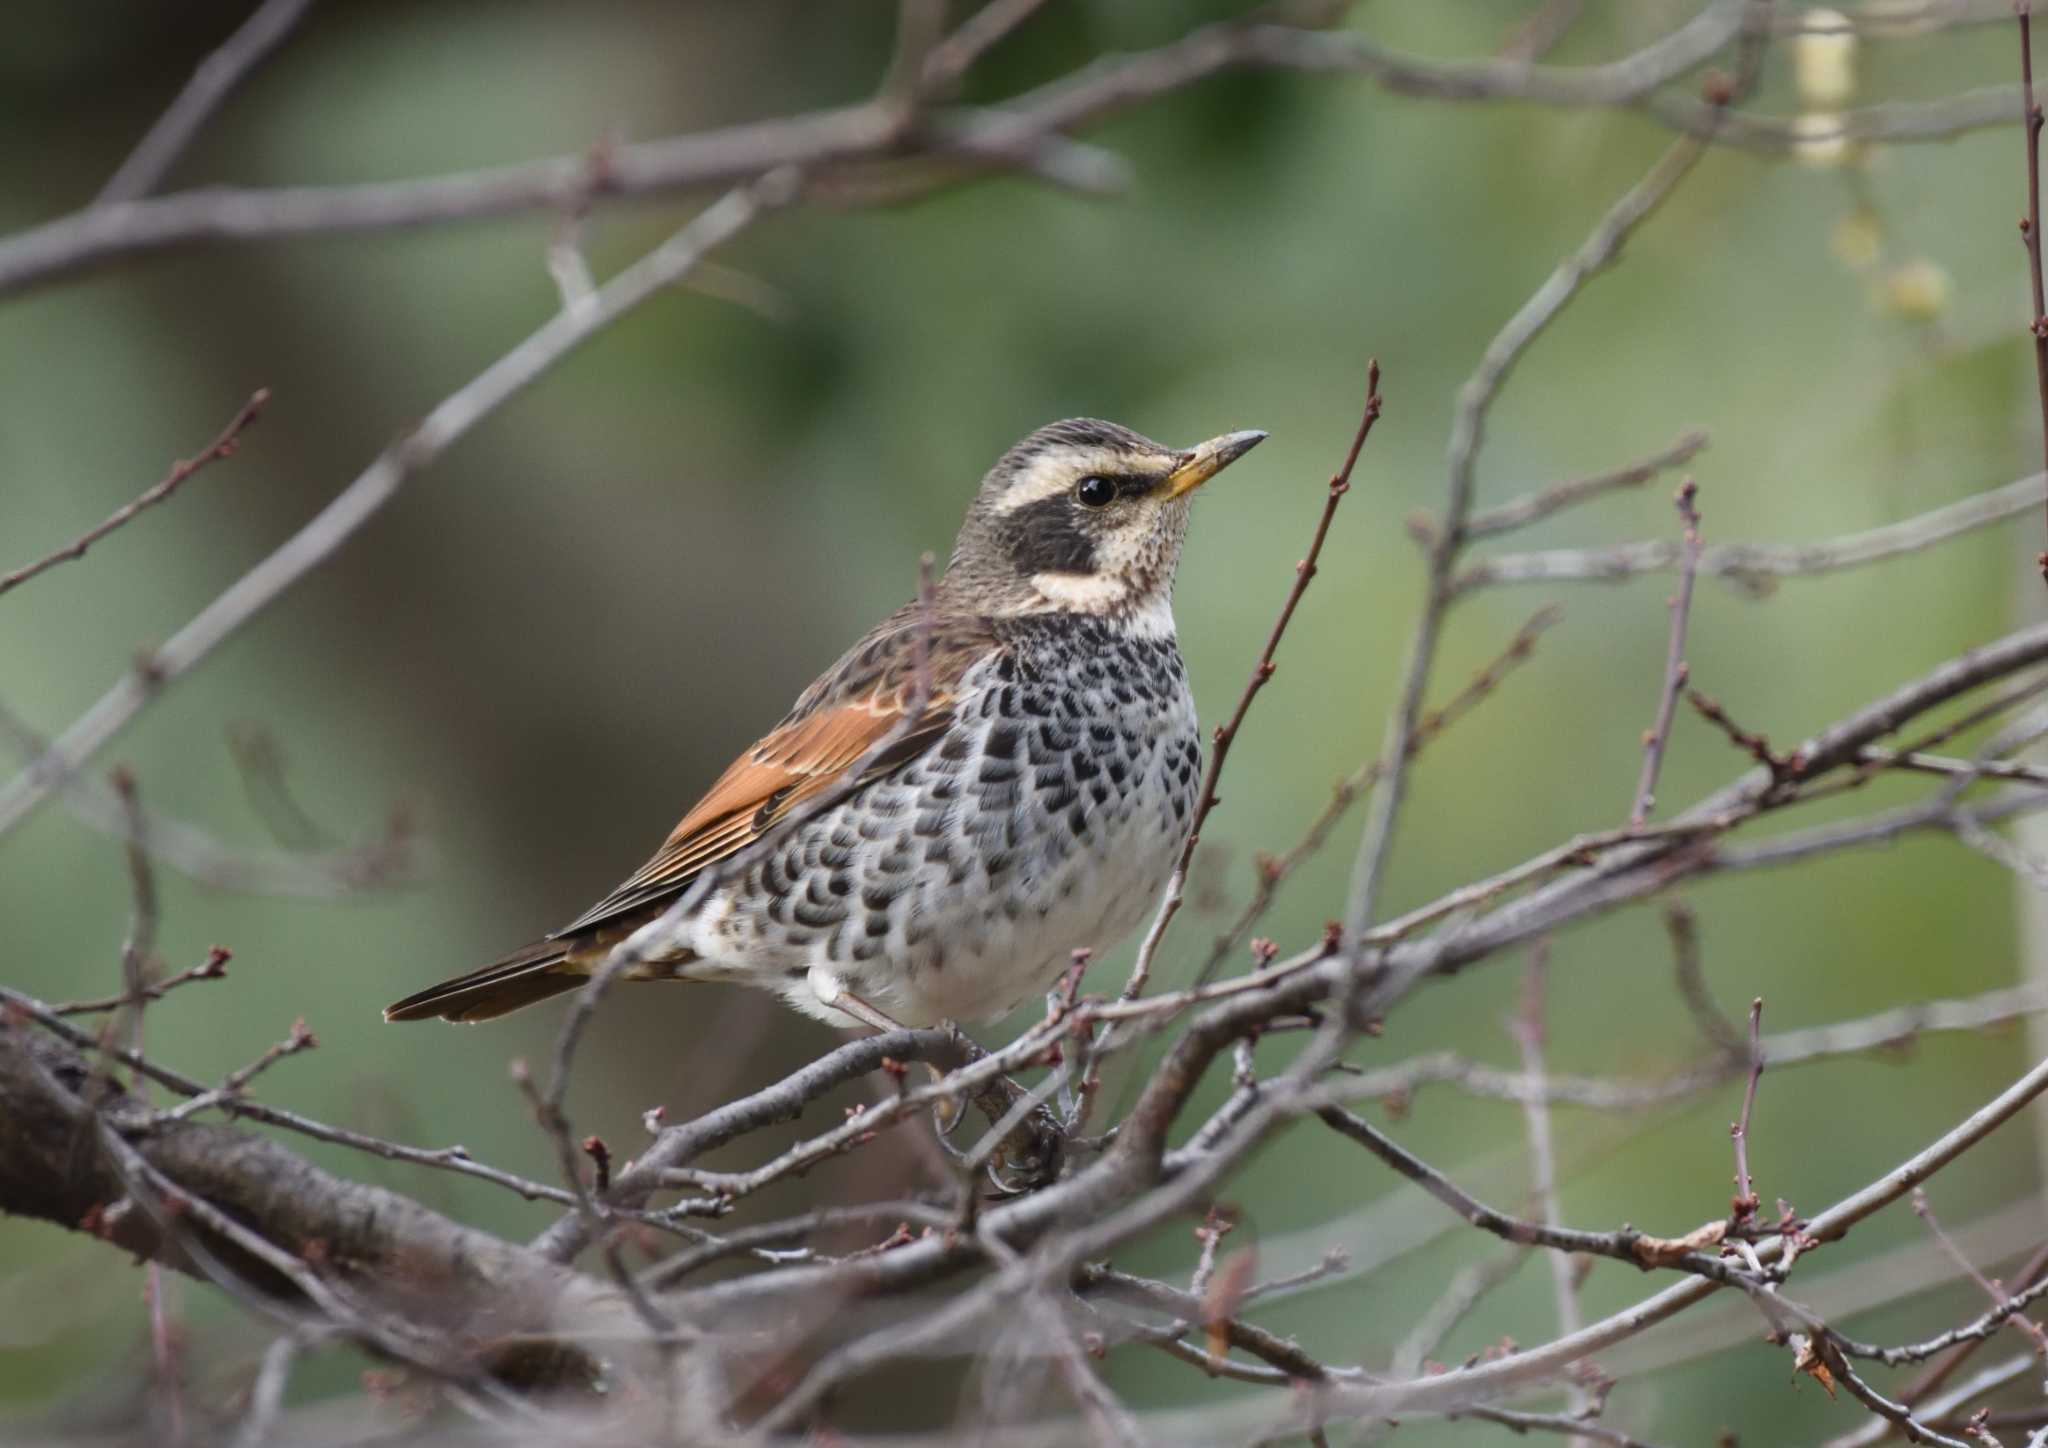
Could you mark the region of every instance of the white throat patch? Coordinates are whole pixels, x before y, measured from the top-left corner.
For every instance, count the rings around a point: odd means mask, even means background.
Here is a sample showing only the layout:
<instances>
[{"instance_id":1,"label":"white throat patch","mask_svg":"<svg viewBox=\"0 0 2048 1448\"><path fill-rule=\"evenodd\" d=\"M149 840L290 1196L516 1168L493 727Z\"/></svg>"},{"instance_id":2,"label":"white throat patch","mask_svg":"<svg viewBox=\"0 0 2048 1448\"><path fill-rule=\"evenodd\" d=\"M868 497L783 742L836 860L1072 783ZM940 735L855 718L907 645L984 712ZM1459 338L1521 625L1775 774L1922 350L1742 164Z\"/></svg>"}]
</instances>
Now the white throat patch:
<instances>
[{"instance_id":1,"label":"white throat patch","mask_svg":"<svg viewBox=\"0 0 2048 1448\"><path fill-rule=\"evenodd\" d=\"M1149 591L1142 599L1134 599L1129 579L1115 575L1042 572L1030 576L1031 588L1053 608L1099 616L1120 615L1135 636L1170 639L1176 633L1170 599L1164 591Z\"/></svg>"},{"instance_id":2,"label":"white throat patch","mask_svg":"<svg viewBox=\"0 0 2048 1448\"><path fill-rule=\"evenodd\" d=\"M1063 609L1096 614L1105 614L1121 610L1130 601L1131 589L1127 579L1108 573L1083 574L1056 572L1040 572L1030 576L1032 589L1051 603Z\"/></svg>"}]
</instances>

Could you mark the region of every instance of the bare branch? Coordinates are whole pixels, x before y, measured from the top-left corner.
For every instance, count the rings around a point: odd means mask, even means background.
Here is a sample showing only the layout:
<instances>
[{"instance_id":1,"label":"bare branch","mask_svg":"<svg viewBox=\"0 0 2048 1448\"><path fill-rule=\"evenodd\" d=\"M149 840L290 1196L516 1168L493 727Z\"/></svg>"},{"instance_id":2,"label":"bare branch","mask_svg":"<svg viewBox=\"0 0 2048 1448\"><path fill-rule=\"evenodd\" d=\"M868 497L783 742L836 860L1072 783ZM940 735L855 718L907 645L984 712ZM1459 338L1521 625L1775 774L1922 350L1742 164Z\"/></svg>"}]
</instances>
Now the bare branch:
<instances>
[{"instance_id":1,"label":"bare branch","mask_svg":"<svg viewBox=\"0 0 2048 1448\"><path fill-rule=\"evenodd\" d=\"M1706 447L1709 439L1705 430L1693 429L1682 434L1663 449L1614 470L1564 481L1488 509L1474 511L1466 522L1465 535L1468 543L1528 526L1554 514L1618 490L1638 486L1668 470L1682 466Z\"/></svg>"},{"instance_id":2,"label":"bare branch","mask_svg":"<svg viewBox=\"0 0 2048 1448\"><path fill-rule=\"evenodd\" d=\"M232 456L238 447L241 433L254 421L271 398L267 388L256 391L209 445L192 458L176 462L165 477L103 521L68 544L34 562L0 576L0 596L57 564L81 558L91 545L128 523L139 513L171 497L187 479L209 463Z\"/></svg>"},{"instance_id":3,"label":"bare branch","mask_svg":"<svg viewBox=\"0 0 2048 1448\"><path fill-rule=\"evenodd\" d=\"M1758 1086L1766 1061L1761 1038L1761 1021L1764 1003L1762 996L1752 1000L1749 1015L1749 1040L1747 1076L1740 1114L1730 1129L1735 1165L1735 1193L1731 1205L1731 1229L1745 1229L1753 1222L1758 1205L1758 1199L1753 1186L1747 1151L1751 1119Z\"/></svg>"},{"instance_id":4,"label":"bare branch","mask_svg":"<svg viewBox=\"0 0 2048 1448\"><path fill-rule=\"evenodd\" d=\"M588 308L557 312L524 340L435 407L420 424L382 454L312 520L214 600L76 720L34 764L0 788L0 837L22 822L59 783L117 735L152 700L342 545L413 476L596 332L684 276L707 253L732 238L766 210L789 203L796 191L795 177L778 172L730 193L600 288Z\"/></svg>"},{"instance_id":5,"label":"bare branch","mask_svg":"<svg viewBox=\"0 0 2048 1448\"><path fill-rule=\"evenodd\" d=\"M2008 1319L2032 1341L2036 1357L2048 1359L2048 1332L2023 1314L1999 1283L1987 1277L1971 1262L1941 1225L1932 1208L1924 1189L1915 1187L1911 1199L1914 1212L1921 1218L1945 1255L1984 1292L1993 1305L1993 1315ZM2044 1284L2036 1284L2036 1289L2041 1289Z\"/></svg>"},{"instance_id":6,"label":"bare branch","mask_svg":"<svg viewBox=\"0 0 2048 1448\"><path fill-rule=\"evenodd\" d=\"M125 844L139 843L155 862L213 888L241 893L331 899L414 882L420 874L409 827L402 812L395 812L383 836L360 845L322 852L240 850L181 819L168 817L140 803L129 809L100 778L75 770L62 777L59 799L78 821ZM44 755L47 743L0 703L0 735L26 763Z\"/></svg>"},{"instance_id":7,"label":"bare branch","mask_svg":"<svg viewBox=\"0 0 2048 1448\"><path fill-rule=\"evenodd\" d=\"M1389 1375L1399 1380L1416 1377L1449 1334L1470 1314L1489 1293L1506 1282L1529 1259L1530 1248L1519 1246L1460 1271L1437 1301L1421 1316L1393 1354Z\"/></svg>"},{"instance_id":8,"label":"bare branch","mask_svg":"<svg viewBox=\"0 0 2048 1448\"><path fill-rule=\"evenodd\" d=\"M1748 1069L1751 1053L1738 1042L1733 1053L1725 1052L1661 1078L1638 1079L1552 1074L1543 1079L1486 1066L1446 1051L1363 1071L1327 1089L1348 1099L1405 1102L1426 1086L1444 1084L1478 1098L1519 1103L1535 1100L1587 1109L1634 1111L1680 1100L1731 1080ZM1853 1056L1900 1051L1927 1033L1980 1030L2048 1010L2048 990L2014 986L1963 999L1919 1003L1851 1020L1763 1037L1756 1052L1775 1069L1807 1065Z\"/></svg>"},{"instance_id":9,"label":"bare branch","mask_svg":"<svg viewBox=\"0 0 2048 1448\"><path fill-rule=\"evenodd\" d=\"M1979 1446L1940 1432L1915 1414L1909 1406L1891 1400L1861 1378L1850 1363L1837 1352L1831 1351L1832 1344L1821 1338L1821 1356L1834 1381L1839 1382L1860 1402L1881 1418L1896 1426L1909 1441L1936 1445L1940 1448L1979 1448Z\"/></svg>"},{"instance_id":10,"label":"bare branch","mask_svg":"<svg viewBox=\"0 0 2048 1448\"><path fill-rule=\"evenodd\" d=\"M2048 499L2048 474L2038 474L1898 522L1804 545L1746 543L1713 545L1702 550L1697 570L1705 576L1725 578L1754 592L1780 577L1817 575L1859 566L1923 549L2035 509ZM1577 581L1618 582L1644 573L1666 571L1682 563L1683 546L1670 540L1658 539L1603 548L1554 550L1496 556L1482 560L1459 574L1450 586L1455 594L1498 584Z\"/></svg>"},{"instance_id":11,"label":"bare branch","mask_svg":"<svg viewBox=\"0 0 2048 1448\"><path fill-rule=\"evenodd\" d=\"M983 56L1044 6L1045 0L991 0L968 17L955 32L941 41L925 56L921 76L921 87L929 95L945 96L968 70Z\"/></svg>"},{"instance_id":12,"label":"bare branch","mask_svg":"<svg viewBox=\"0 0 2048 1448\"><path fill-rule=\"evenodd\" d=\"M1702 1036L1722 1053L1730 1055L1744 1051L1743 1033L1714 1002L1704 979L1696 916L1688 904L1675 900L1666 903L1663 918L1672 946L1676 983L1679 993Z\"/></svg>"},{"instance_id":13,"label":"bare branch","mask_svg":"<svg viewBox=\"0 0 2048 1448\"><path fill-rule=\"evenodd\" d=\"M1156 50L1105 58L1062 80L1008 99L998 111L948 110L927 115L920 144L955 169L916 181L919 190L992 166L1028 165L1059 183L1100 191L1120 186L1123 169L1110 157L1068 141L1063 134L1224 71L1249 67L1360 74L1393 91L1451 99L1518 99L1556 105L1638 105L1657 88L1703 63L1737 35L1747 0L1714 0L1699 16L1628 57L1599 66L1544 68L1497 60L1443 64L1401 55L1357 35L1235 23L1208 26ZM383 183L272 188L209 188L90 208L0 240L0 294L119 257L200 241L240 241L422 226L525 212L561 213L586 182L584 157L566 155L470 172ZM782 167L798 167L829 185L899 141L902 111L887 99L869 104L619 147L599 199L646 197L746 182Z\"/></svg>"},{"instance_id":14,"label":"bare branch","mask_svg":"<svg viewBox=\"0 0 2048 1448\"><path fill-rule=\"evenodd\" d=\"M1339 504L1350 489L1350 478L1362 449L1382 411L1378 360L1368 362L1366 395L1359 422L1342 463L1328 482L1323 506L1305 556L1296 565L1294 579L1229 720L1215 729L1189 832L1177 858L1155 918L1141 941L1131 975L1121 994L1127 1001L1144 993L1155 954L1182 901L1189 865L1199 844L1202 825L1219 800L1215 790L1230 749L1255 697L1277 669L1274 655L1300 601L1316 574L1317 563Z\"/></svg>"},{"instance_id":15,"label":"bare branch","mask_svg":"<svg viewBox=\"0 0 2048 1448\"><path fill-rule=\"evenodd\" d=\"M1331 800L1309 825L1301 839L1281 856L1257 856L1254 893L1239 916L1217 938L1194 983L1206 985L1254 924L1266 914L1282 885L1302 863L1320 851L1332 830L1362 793L1372 788L1383 775L1382 761L1373 758L1333 788ZM1532 657L1539 636L1563 617L1560 609L1550 605L1531 615L1500 654L1483 666L1447 703L1423 716L1409 742L1411 759L1497 690L1507 674Z\"/></svg>"},{"instance_id":16,"label":"bare branch","mask_svg":"<svg viewBox=\"0 0 2048 1448\"><path fill-rule=\"evenodd\" d=\"M1923 1422L1945 1422L1978 1398L2014 1381L2037 1367L2031 1356L2024 1355L1979 1372L1952 1390L1917 1407L1916 1412ZM1892 1420L1878 1417L1855 1432L1830 1439L1825 1448L1864 1448L1884 1441L1893 1435L1898 1425Z\"/></svg>"},{"instance_id":17,"label":"bare branch","mask_svg":"<svg viewBox=\"0 0 2048 1448\"><path fill-rule=\"evenodd\" d=\"M1468 1418L1495 1423L1508 1428L1517 1435L1536 1433L1564 1435L1621 1448L1658 1448L1655 1444L1576 1413L1562 1414L1542 1414L1491 1408L1477 1408L1448 1415L1452 1419Z\"/></svg>"},{"instance_id":18,"label":"bare branch","mask_svg":"<svg viewBox=\"0 0 2048 1448\"><path fill-rule=\"evenodd\" d=\"M1381 753L1382 772L1354 867L1343 922L1346 941L1355 943L1371 923L1406 788L1409 743L1416 730L1472 508L1476 464L1488 411L1515 363L1591 278L1610 265L1627 239L1689 172L1705 148L1690 138L1680 138L1604 216L1578 250L1565 259L1492 340L1460 395L1448 449L1447 501L1431 551L1422 612L1412 637L1398 700L1390 716Z\"/></svg>"},{"instance_id":19,"label":"bare branch","mask_svg":"<svg viewBox=\"0 0 2048 1448\"><path fill-rule=\"evenodd\" d=\"M881 1068L883 1061L959 1061L961 1048L956 1039L943 1031L908 1031L863 1038L840 1047L778 1083L730 1103L691 1122L665 1128L646 1152L616 1177L603 1202L613 1208L638 1207L662 1187L663 1174L681 1168L704 1153L761 1127L796 1118L807 1104L840 1085ZM532 1244L537 1252L561 1262L573 1258L589 1241L586 1225L574 1213L564 1217Z\"/></svg>"},{"instance_id":20,"label":"bare branch","mask_svg":"<svg viewBox=\"0 0 2048 1448\"><path fill-rule=\"evenodd\" d=\"M159 1000L171 990L190 981L222 979L226 977L226 963L233 957L225 947L213 946L199 964L190 966L163 980L142 982L140 989L141 996L148 1000ZM98 1013L114 1010L133 1003L135 996L125 991L119 995L64 1003L48 1007L51 1013L59 1016Z\"/></svg>"},{"instance_id":21,"label":"bare branch","mask_svg":"<svg viewBox=\"0 0 2048 1448\"><path fill-rule=\"evenodd\" d=\"M271 1442L293 1366L303 1347L296 1335L287 1332L274 1339L264 1353L256 1379L251 1389L248 1408L232 1442L232 1448L260 1448Z\"/></svg>"},{"instance_id":22,"label":"bare branch","mask_svg":"<svg viewBox=\"0 0 2048 1448\"><path fill-rule=\"evenodd\" d=\"M1644 758L1630 815L1632 826L1644 826L1655 803L1655 784L1674 718L1677 699L1690 674L1684 657L1686 637L1701 548L1695 483L1688 477L1678 490L1675 501L1683 528L1681 569L1678 588L1669 603L1670 615L1669 642L1654 724L1644 736Z\"/></svg>"},{"instance_id":23,"label":"bare branch","mask_svg":"<svg viewBox=\"0 0 2048 1448\"><path fill-rule=\"evenodd\" d=\"M182 90L100 191L94 204L105 205L134 200L154 191L203 127L236 88L286 40L313 0L265 0L222 45L204 59Z\"/></svg>"},{"instance_id":24,"label":"bare branch","mask_svg":"<svg viewBox=\"0 0 2048 1448\"><path fill-rule=\"evenodd\" d=\"M2035 98L2031 46L2031 5L2026 0L2014 4L2020 47L2027 188L2027 212L2020 227L2026 251L2033 309L2026 328L2032 337L2044 451L2048 453L2048 295L2044 295L2041 226L2040 136L2043 126L2043 113ZM2048 550L2039 555L2044 578L2048 580Z\"/></svg>"},{"instance_id":25,"label":"bare branch","mask_svg":"<svg viewBox=\"0 0 2048 1448\"><path fill-rule=\"evenodd\" d=\"M1546 1077L1547 1032L1544 1015L1544 992L1547 979L1549 941L1541 938L1533 944L1525 970L1520 1008L1509 1022L1509 1030L1520 1051L1525 1072L1540 1084ZM1540 1093L1522 1105L1530 1166L1530 1196L1542 1226L1555 1229L1563 1219L1558 1194L1556 1158L1548 1106ZM1577 1265L1568 1251L1547 1254L1558 1334L1575 1333L1583 1324L1576 1279ZM1574 1416L1584 1415L1592 1401L1575 1385L1570 1400Z\"/></svg>"},{"instance_id":26,"label":"bare branch","mask_svg":"<svg viewBox=\"0 0 2048 1448\"><path fill-rule=\"evenodd\" d=\"M411 1147L329 1125L301 1115L230 1093L211 1102L224 1112L383 1158L472 1176L502 1186L530 1200L543 1199L572 1205L573 1197L565 1190L530 1181L473 1160L462 1146L433 1149ZM198 1081L77 1029L37 1000L0 985L0 1023L18 1017L34 1021L74 1049L93 1052L127 1067L189 1099L209 1093L209 1088Z\"/></svg>"},{"instance_id":27,"label":"bare branch","mask_svg":"<svg viewBox=\"0 0 2048 1448\"><path fill-rule=\"evenodd\" d=\"M77 1094L92 1074L74 1051L17 1023L0 1023L0 1137L0 1201L8 1211L43 1218L69 1229L92 1224L122 1247L187 1271L200 1270L186 1243L224 1264L249 1288L288 1306L304 1292L335 1294L402 1313L419 1329L484 1311L505 1325L543 1332L618 1325L620 1313L610 1293L556 1264L449 1221L400 1195L333 1177L262 1137L209 1123L156 1119L122 1095L90 1105ZM91 1130L95 1117L108 1125L105 1134L186 1202L174 1237L148 1211L109 1212L130 1190L108 1156L81 1167L76 1149L79 1129ZM485 1344L477 1366L545 1380L547 1375L592 1371L578 1353L543 1361L532 1354L494 1357ZM130 1123L141 1126L130 1144L119 1144ZM217 1225L230 1217L245 1225L232 1230ZM443 1351L457 1349L451 1334Z\"/></svg>"},{"instance_id":28,"label":"bare branch","mask_svg":"<svg viewBox=\"0 0 2048 1448\"><path fill-rule=\"evenodd\" d=\"M241 1095L251 1080L281 1059L317 1047L317 1039L300 1017L295 1021L287 1036L269 1046L253 1060L230 1072L219 1087L201 1094L162 1114L164 1121L183 1121Z\"/></svg>"}]
</instances>

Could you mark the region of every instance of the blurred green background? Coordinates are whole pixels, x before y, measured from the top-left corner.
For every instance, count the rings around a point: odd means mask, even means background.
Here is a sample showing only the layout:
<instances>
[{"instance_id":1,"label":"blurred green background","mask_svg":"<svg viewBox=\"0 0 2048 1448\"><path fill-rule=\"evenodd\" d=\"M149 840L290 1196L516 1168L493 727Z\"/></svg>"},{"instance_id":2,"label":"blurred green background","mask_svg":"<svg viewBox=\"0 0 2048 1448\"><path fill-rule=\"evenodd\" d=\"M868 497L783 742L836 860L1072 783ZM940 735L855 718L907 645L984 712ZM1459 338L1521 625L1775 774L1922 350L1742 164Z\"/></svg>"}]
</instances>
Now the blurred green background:
<instances>
[{"instance_id":1,"label":"blurred green background","mask_svg":"<svg viewBox=\"0 0 2048 1448\"><path fill-rule=\"evenodd\" d=\"M1341 75L1220 76L1089 134L1134 163L1127 197L1093 201L997 179L899 210L780 214L720 256L766 309L686 290L658 299L581 350L416 481L337 556L153 707L97 764L132 766L147 804L255 849L279 849L227 743L231 729L261 729L284 750L292 795L332 843L374 838L403 810L427 860L420 882L334 904L223 895L164 872L161 950L173 968L230 945L232 981L182 991L148 1013L150 1050L203 1079L249 1060L303 1013L322 1044L264 1078L265 1098L315 1115L551 1177L551 1152L507 1085L507 1060L549 1049L557 1007L474 1029L381 1024L382 1003L561 923L638 862L700 788L867 624L910 593L920 550L943 551L980 471L1014 438L1055 416L1099 414L1175 442L1257 425L1273 440L1202 499L1180 578L1180 632L1206 718L1222 716L1268 626L1354 421L1368 354L1383 360L1388 411L1226 783L1197 902L1165 969L1184 977L1249 887L1251 853L1282 848L1376 744L1420 591L1406 516L1439 505L1453 398L1490 336L1668 141L1642 116L1403 100ZM2013 478L2039 455L2023 318L2017 127L1825 166L1716 153L1528 357L1492 416L1481 502L1647 454L1696 424L1714 439L1696 465L1709 540L1806 540L1899 518ZM0 302L0 567L27 561L90 526L207 439L258 384L276 398L238 455L90 554L0 603L0 701L50 733L343 486L387 441L549 314L548 217L155 255ZM335 3L230 103L172 182L335 183L472 167L859 99L887 60L890 3ZM1485 593L1455 610L1433 697L1446 697L1546 599L1567 605L1536 659L1419 766L1385 900L1396 910L1626 813L1664 649L1667 580ZM1734 1010L1760 992L1775 1030L1983 988L2020 976L2010 879L1948 842L1922 841L1696 890L1712 990ZM1909 560L1751 598L1703 583L1689 649L1696 682L1784 743L2016 620L2040 526L2029 519ZM0 58L0 229L83 206L243 4L29 3L10 7ZM1333 1359L1380 1363L1459 1265L1491 1251L1365 1156L1299 1127L1230 1190L1275 1273L1342 1242L1372 1271L1275 1305L1264 1318ZM2006 1084L2026 1056L2020 1034L1922 1042L1905 1063L1856 1061L1765 1079L1752 1147L1762 1191L1813 1210L1892 1164ZM0 1221L0 1412L75 1428L127 1423L148 1360L140 1270L77 1235ZM826 1049L828 1032L737 990L648 988L615 996L588 1039L574 1121L630 1152L651 1104L678 1120ZM1752 1316L1722 1310L1662 1328L1612 1400L1611 1421L1656 1437L1785 1442L1855 1425L1862 1411L1792 1377ZM112 990L129 904L122 852L52 805L0 846L6 982L52 999ZM1726 1209L1734 1087L1642 1121L1559 1113L1568 1221L1680 1231ZM1656 1073L1695 1053L1655 912L1635 911L1556 941L1550 1002L1557 1069ZM1106 51L1162 42L1236 5L1054 1L975 73L969 96L1004 95ZM1507 960L1418 994L1361 1062L1450 1046L1504 1064L1519 969ZM1503 1206L1523 1200L1520 1112L1429 1093L1397 1133ZM1996 25L1858 52L1859 98L1930 97L2012 76L2013 37ZM1525 0L1377 0L1348 23L1428 56L1486 55L1537 7ZM1962 1225L2034 1190L2034 1143L2018 1123L1938 1180L1935 1204ZM326 1163L516 1236L552 1214L471 1182L312 1149ZM209 1289L179 1284L195 1392L223 1394L263 1337ZM1511 539L1515 548L1668 535L1670 478ZM1339 912L1357 819L1288 888L1264 930L1291 949ZM1592 2L1555 59L1607 59L1668 31L1692 4ZM1548 1276L1531 1263L1441 1354L1553 1334ZM1110 1365L1135 1402L1166 1407L1244 1393L1134 1347ZM605 208L587 230L600 276L660 238L694 202ZM1661 794L1675 806L1739 770L1723 740L1681 718ZM786 1213L828 1192L900 1190L906 1158L881 1154L818 1173L758 1206ZM1977 1307L1957 1290L1849 1320L1863 1337L1922 1337ZM1924 1235L1898 1208L1810 1265L1819 1274ZM1620 1307L1652 1284L1607 1263L1585 1285L1588 1314ZM364 1362L332 1353L299 1375L302 1397L349 1390ZM912 1408L871 1422L941 1423L960 1401L951 1377ZM1182 1273L1194 1244L1175 1229L1128 1260ZM1798 108L1781 46L1757 104ZM1401 1438L1477 1442L1498 1428L1414 1425ZM711 1163L761 1160L758 1140Z\"/></svg>"}]
</instances>

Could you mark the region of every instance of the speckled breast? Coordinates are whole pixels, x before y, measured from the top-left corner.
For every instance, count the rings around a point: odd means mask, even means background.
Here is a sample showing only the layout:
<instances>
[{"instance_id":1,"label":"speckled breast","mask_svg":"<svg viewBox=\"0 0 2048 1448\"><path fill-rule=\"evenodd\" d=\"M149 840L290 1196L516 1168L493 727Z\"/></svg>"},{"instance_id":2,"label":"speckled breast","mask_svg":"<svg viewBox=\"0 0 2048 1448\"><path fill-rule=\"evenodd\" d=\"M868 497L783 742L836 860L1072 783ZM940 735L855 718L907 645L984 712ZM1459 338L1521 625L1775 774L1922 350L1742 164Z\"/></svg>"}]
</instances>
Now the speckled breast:
<instances>
[{"instance_id":1,"label":"speckled breast","mask_svg":"<svg viewBox=\"0 0 2048 1448\"><path fill-rule=\"evenodd\" d=\"M1003 623L1003 649L964 678L952 728L918 760L801 828L721 902L707 902L693 946L704 961L695 974L769 975L794 1006L831 1020L806 982L810 969L823 965L860 998L906 1024L992 1019L1051 986L1079 946L1107 950L1149 914L1186 835L1198 786L1200 746L1185 672L1171 633L1151 636L1068 615Z\"/></svg>"}]
</instances>

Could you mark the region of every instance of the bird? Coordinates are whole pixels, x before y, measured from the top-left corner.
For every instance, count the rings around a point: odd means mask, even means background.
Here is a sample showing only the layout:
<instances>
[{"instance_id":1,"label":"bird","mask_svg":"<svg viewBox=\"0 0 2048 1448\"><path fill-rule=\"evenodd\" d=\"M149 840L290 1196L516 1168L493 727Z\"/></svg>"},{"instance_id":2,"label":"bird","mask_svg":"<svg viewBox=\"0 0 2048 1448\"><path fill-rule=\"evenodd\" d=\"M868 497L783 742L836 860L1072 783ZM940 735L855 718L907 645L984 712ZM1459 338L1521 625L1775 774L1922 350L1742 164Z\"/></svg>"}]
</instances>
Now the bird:
<instances>
[{"instance_id":1,"label":"bird","mask_svg":"<svg viewBox=\"0 0 2048 1448\"><path fill-rule=\"evenodd\" d=\"M1164 888L1193 825L1202 759L1196 712L1174 625L1172 592L1195 490L1266 438L1261 430L1232 431L1190 448L1168 447L1115 423L1079 417L1041 427L1004 452L979 483L944 574L863 637L802 693L786 716L724 771L642 866L576 920L531 945L387 1006L385 1020L486 1021L580 986L623 946L619 979L732 982L771 989L801 1012L836 1026L913 1027L993 1021L1058 983L1079 949L1106 951L1135 928Z\"/></svg>"}]
</instances>

